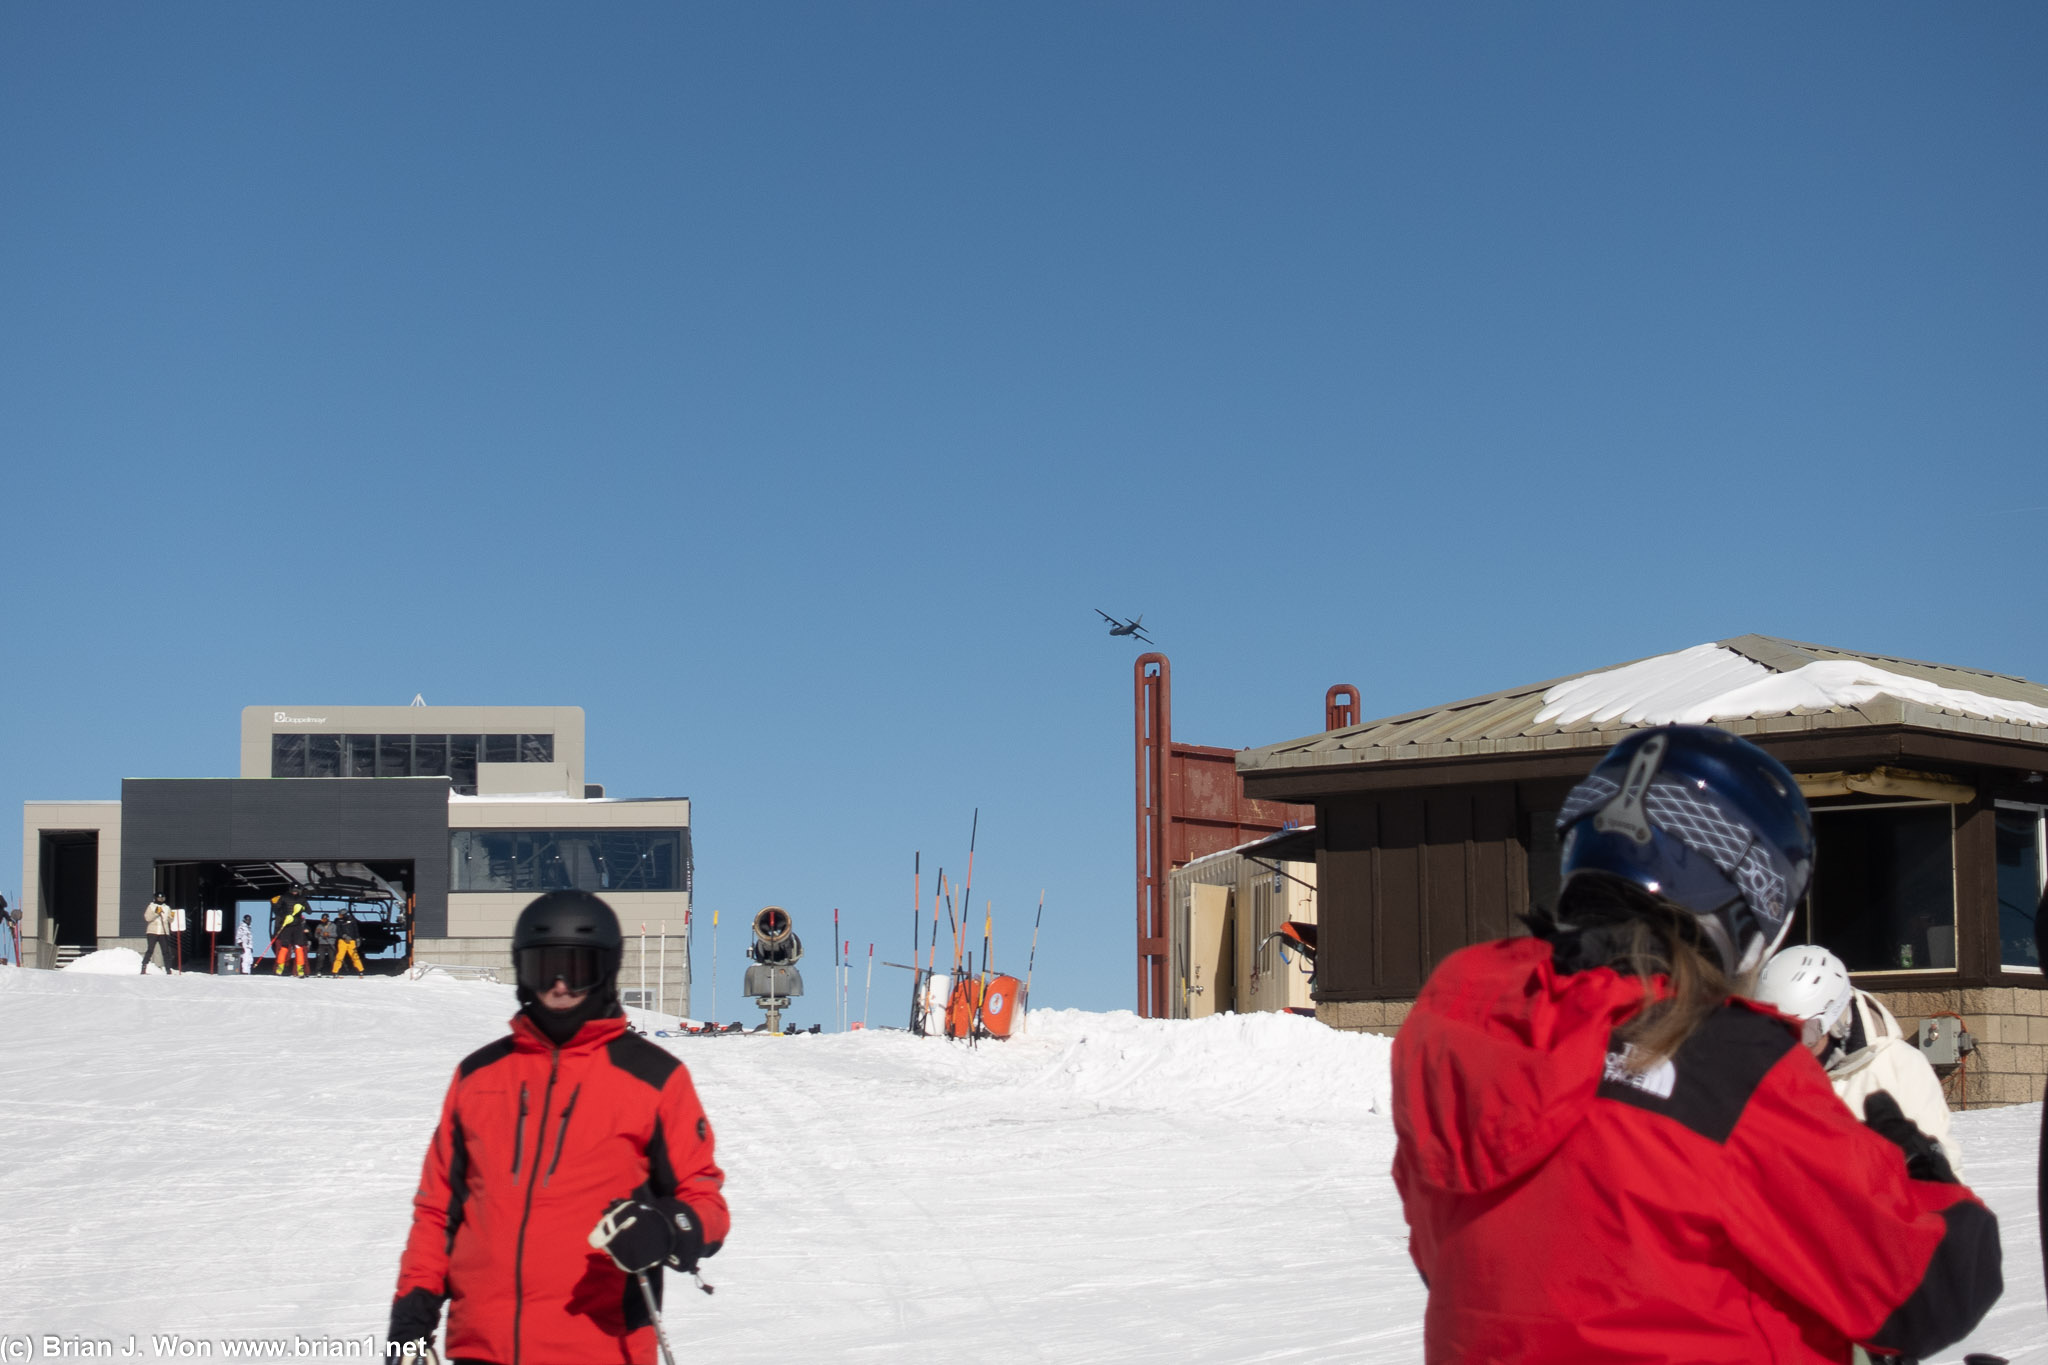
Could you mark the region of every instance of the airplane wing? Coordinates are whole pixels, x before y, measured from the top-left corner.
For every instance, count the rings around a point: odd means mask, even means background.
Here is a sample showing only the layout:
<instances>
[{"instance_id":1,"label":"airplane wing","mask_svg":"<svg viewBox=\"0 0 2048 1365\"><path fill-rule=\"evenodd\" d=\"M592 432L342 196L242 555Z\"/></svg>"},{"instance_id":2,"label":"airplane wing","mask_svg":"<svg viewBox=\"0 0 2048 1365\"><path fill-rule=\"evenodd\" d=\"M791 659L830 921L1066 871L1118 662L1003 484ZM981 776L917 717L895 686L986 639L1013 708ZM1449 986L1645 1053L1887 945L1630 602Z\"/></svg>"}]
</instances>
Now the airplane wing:
<instances>
[{"instance_id":1,"label":"airplane wing","mask_svg":"<svg viewBox=\"0 0 2048 1365\"><path fill-rule=\"evenodd\" d=\"M1120 625L1123 623L1119 619L1104 612L1099 609L1095 609L1100 617L1114 625Z\"/></svg>"},{"instance_id":2,"label":"airplane wing","mask_svg":"<svg viewBox=\"0 0 2048 1365\"><path fill-rule=\"evenodd\" d=\"M1135 638L1148 644L1155 643L1139 629L1133 626L1131 633Z\"/></svg>"}]
</instances>

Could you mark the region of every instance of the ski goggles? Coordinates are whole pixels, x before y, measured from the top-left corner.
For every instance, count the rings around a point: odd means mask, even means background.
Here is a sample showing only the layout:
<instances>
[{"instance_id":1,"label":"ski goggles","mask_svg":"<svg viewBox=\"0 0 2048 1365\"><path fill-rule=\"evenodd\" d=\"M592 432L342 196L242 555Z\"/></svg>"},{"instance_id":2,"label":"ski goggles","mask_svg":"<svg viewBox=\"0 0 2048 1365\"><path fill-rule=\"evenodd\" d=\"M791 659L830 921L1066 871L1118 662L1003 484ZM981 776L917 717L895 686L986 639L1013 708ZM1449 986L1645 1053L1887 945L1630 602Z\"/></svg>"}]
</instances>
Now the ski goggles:
<instances>
[{"instance_id":1,"label":"ski goggles","mask_svg":"<svg viewBox=\"0 0 2048 1365\"><path fill-rule=\"evenodd\" d=\"M516 977L519 985L537 994L546 992L559 982L571 993L582 993L595 989L604 979L608 953L590 946L544 945L522 949L515 955Z\"/></svg>"}]
</instances>

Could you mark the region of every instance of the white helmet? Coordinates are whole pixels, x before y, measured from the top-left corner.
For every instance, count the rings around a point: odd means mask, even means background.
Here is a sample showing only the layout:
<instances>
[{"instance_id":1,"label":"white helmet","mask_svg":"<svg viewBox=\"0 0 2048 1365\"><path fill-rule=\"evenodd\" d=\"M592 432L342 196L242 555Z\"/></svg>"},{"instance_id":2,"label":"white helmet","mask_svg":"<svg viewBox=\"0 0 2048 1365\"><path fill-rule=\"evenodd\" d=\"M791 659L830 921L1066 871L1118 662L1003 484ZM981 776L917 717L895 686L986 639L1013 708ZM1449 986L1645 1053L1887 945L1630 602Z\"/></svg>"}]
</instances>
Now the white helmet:
<instances>
[{"instance_id":1,"label":"white helmet","mask_svg":"<svg viewBox=\"0 0 2048 1365\"><path fill-rule=\"evenodd\" d=\"M1847 1030L1847 1009L1855 993L1845 965L1835 954L1817 945L1787 947L1769 960L1761 972L1754 998L1792 1017L1806 1021L1809 1045L1817 1043L1823 1034L1843 1035Z\"/></svg>"}]
</instances>

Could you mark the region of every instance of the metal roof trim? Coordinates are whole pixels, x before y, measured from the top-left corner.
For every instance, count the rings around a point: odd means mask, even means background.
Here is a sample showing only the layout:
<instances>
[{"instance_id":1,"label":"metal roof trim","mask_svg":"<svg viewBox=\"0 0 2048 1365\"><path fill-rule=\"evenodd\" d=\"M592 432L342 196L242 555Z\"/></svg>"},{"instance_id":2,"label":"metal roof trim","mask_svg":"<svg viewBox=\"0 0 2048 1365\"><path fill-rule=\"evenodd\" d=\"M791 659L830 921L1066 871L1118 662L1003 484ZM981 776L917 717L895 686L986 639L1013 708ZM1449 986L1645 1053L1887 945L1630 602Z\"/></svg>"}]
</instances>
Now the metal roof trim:
<instances>
[{"instance_id":1,"label":"metal roof trim","mask_svg":"<svg viewBox=\"0 0 2048 1365\"><path fill-rule=\"evenodd\" d=\"M1337 749L1316 749L1283 744L1238 752L1236 769L1241 773L1497 756L1505 754L1604 749L1641 725L1617 725L1596 728L1588 727L1477 739L1445 739ZM1860 707L1714 721L1717 726L1742 735L1783 734L1832 729L1907 727L2029 743L2048 748L2048 728L1972 717L1882 695Z\"/></svg>"}]
</instances>

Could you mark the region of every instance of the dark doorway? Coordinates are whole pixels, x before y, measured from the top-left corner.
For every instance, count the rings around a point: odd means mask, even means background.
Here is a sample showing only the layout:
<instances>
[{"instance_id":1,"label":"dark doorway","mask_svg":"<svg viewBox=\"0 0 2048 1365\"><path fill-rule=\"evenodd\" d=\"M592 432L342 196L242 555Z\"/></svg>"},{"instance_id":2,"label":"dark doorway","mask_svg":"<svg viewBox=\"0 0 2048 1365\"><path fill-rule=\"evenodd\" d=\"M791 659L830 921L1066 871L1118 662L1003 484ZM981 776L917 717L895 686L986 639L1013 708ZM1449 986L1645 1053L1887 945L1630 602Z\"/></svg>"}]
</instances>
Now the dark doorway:
<instances>
[{"instance_id":1,"label":"dark doorway","mask_svg":"<svg viewBox=\"0 0 2048 1365\"><path fill-rule=\"evenodd\" d=\"M97 948L99 831L45 831L41 834L39 876L40 912L55 928L55 943L91 949Z\"/></svg>"}]
</instances>

